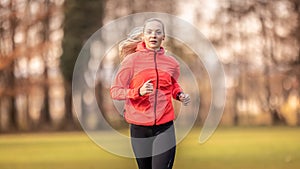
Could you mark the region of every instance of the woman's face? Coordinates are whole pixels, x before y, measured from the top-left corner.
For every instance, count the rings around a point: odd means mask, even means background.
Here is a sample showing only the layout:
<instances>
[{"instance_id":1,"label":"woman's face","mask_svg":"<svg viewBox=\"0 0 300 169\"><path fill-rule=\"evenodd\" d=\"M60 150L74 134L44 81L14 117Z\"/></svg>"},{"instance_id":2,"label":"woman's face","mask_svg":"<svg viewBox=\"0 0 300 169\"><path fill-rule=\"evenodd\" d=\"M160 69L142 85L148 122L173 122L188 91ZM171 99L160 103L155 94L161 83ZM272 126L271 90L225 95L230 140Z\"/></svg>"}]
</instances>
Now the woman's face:
<instances>
[{"instance_id":1,"label":"woman's face","mask_svg":"<svg viewBox=\"0 0 300 169\"><path fill-rule=\"evenodd\" d=\"M151 21L147 23L146 24L144 30L143 36L145 44L146 44L146 48L150 49L151 50L156 50L160 49L161 44L164 39L165 35L164 34L163 26L160 22L156 21Z\"/></svg>"}]
</instances>

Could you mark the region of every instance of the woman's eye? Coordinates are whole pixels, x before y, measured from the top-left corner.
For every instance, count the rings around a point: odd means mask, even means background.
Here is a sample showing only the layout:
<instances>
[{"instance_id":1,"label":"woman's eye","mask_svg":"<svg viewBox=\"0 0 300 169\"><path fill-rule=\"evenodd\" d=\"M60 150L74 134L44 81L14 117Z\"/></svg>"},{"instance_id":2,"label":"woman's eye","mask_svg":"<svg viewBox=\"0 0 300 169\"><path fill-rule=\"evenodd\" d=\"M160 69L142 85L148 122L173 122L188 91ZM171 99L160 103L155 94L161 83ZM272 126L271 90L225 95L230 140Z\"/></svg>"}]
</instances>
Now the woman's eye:
<instances>
[{"instance_id":1,"label":"woman's eye","mask_svg":"<svg viewBox=\"0 0 300 169\"><path fill-rule=\"evenodd\" d=\"M163 33L160 31L146 31L146 34L149 35L150 35L154 33L157 35L161 35Z\"/></svg>"}]
</instances>

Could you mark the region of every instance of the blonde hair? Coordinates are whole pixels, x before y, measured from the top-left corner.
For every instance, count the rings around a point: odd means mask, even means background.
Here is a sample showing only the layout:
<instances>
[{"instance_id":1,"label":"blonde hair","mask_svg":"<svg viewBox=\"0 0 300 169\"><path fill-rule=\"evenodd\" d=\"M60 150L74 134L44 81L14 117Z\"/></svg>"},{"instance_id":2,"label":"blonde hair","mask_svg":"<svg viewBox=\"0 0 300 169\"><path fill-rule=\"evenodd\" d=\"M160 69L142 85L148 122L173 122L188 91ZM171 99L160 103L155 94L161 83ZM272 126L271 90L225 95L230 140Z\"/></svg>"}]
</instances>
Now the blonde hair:
<instances>
[{"instance_id":1,"label":"blonde hair","mask_svg":"<svg viewBox=\"0 0 300 169\"><path fill-rule=\"evenodd\" d=\"M136 52L137 44L141 42L142 42L142 38L144 30L145 27L148 22L156 21L160 23L161 23L163 30L163 34L165 34L164 25L164 24L160 19L156 18L150 18L145 21L143 27L136 27L133 29L131 31L128 35L126 39L120 42L119 47L119 56L121 61L128 55L133 53Z\"/></svg>"},{"instance_id":2,"label":"blonde hair","mask_svg":"<svg viewBox=\"0 0 300 169\"><path fill-rule=\"evenodd\" d=\"M136 27L129 33L126 39L120 42L119 47L119 54L120 60L122 60L128 55L135 52L137 47L137 44L142 41L143 27Z\"/></svg>"}]
</instances>

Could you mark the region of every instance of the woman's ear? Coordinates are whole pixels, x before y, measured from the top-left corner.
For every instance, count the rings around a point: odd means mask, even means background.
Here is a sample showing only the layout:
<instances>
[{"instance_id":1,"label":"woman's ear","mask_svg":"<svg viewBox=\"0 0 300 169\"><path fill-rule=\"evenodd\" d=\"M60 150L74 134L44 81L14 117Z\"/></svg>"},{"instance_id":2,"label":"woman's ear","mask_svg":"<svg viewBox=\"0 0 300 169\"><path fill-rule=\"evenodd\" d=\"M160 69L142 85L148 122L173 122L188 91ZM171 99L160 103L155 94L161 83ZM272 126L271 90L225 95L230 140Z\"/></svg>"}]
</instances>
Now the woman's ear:
<instances>
[{"instance_id":1,"label":"woman's ear","mask_svg":"<svg viewBox=\"0 0 300 169\"><path fill-rule=\"evenodd\" d=\"M165 40L165 34L162 39L163 40Z\"/></svg>"}]
</instances>

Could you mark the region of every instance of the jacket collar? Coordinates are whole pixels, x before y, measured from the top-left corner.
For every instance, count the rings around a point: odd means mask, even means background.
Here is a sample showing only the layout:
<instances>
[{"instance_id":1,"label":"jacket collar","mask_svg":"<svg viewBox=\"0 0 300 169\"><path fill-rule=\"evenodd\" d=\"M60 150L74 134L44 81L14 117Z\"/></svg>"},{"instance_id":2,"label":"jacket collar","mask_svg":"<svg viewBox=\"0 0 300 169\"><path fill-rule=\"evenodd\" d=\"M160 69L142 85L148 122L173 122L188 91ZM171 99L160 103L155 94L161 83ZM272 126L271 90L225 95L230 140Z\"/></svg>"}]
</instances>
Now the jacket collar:
<instances>
[{"instance_id":1,"label":"jacket collar","mask_svg":"<svg viewBox=\"0 0 300 169\"><path fill-rule=\"evenodd\" d=\"M143 42L139 42L137 45L136 51L148 52L152 52L154 51L146 48L145 42L141 41ZM159 47L161 48L156 52L159 54L164 54L164 52L165 52L163 47Z\"/></svg>"}]
</instances>

